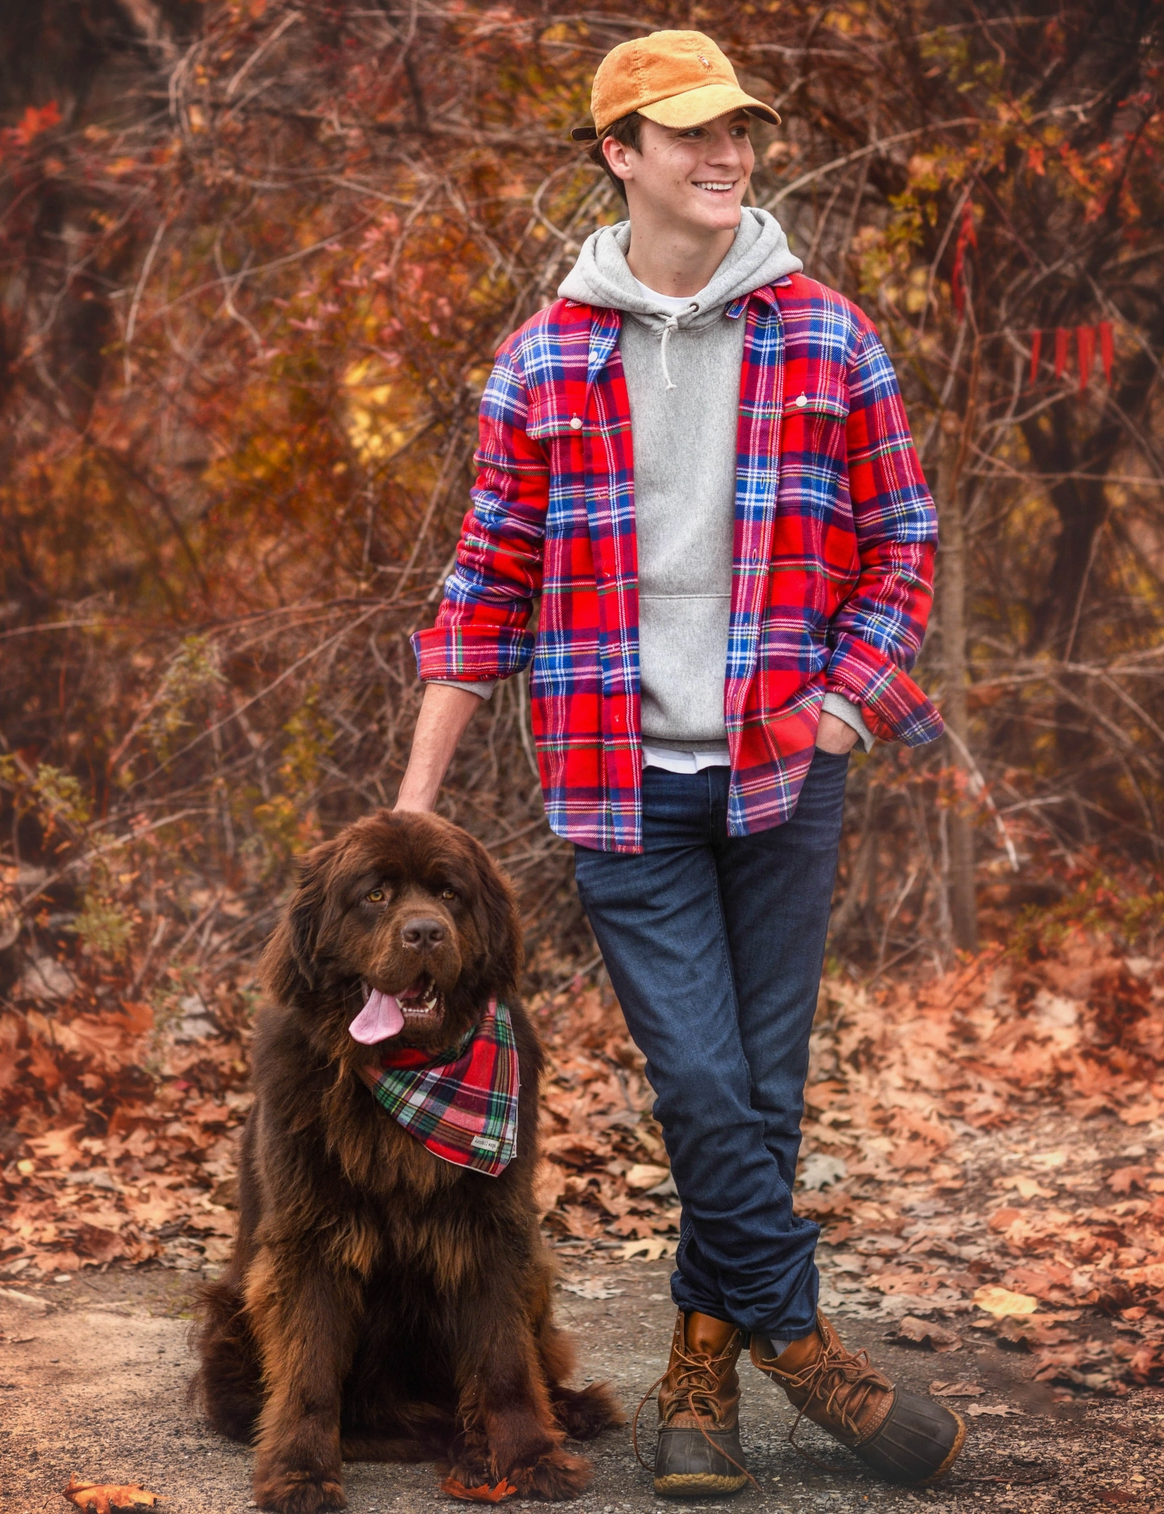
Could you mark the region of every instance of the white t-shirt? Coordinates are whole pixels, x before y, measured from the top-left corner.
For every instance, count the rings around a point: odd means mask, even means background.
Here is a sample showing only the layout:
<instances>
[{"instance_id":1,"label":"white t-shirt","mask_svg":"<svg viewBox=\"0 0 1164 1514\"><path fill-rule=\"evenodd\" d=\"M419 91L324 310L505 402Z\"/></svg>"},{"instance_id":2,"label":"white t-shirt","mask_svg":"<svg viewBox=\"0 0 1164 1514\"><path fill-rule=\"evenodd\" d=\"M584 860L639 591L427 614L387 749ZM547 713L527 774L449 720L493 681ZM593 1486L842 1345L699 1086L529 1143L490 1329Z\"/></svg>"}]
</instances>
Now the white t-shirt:
<instances>
[{"instance_id":1,"label":"white t-shirt","mask_svg":"<svg viewBox=\"0 0 1164 1514\"><path fill-rule=\"evenodd\" d=\"M690 309L695 296L666 296L650 288L635 277L634 282L644 298L657 303L661 311L668 315L673 314L677 315L686 313Z\"/></svg>"}]
</instances>

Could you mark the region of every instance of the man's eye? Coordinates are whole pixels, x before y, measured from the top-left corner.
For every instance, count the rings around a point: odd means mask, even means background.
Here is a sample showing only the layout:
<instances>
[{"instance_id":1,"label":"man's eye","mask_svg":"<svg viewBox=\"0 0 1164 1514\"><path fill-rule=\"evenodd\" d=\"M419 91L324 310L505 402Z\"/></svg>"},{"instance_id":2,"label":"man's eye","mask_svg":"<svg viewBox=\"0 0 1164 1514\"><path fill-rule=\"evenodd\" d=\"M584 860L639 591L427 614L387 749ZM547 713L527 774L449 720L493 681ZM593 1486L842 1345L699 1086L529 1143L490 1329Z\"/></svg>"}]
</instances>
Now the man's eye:
<instances>
[{"instance_id":1,"label":"man's eye","mask_svg":"<svg viewBox=\"0 0 1164 1514\"><path fill-rule=\"evenodd\" d=\"M366 902L378 903L384 901L386 897L385 891L381 888L376 888L371 891L365 896Z\"/></svg>"},{"instance_id":2,"label":"man's eye","mask_svg":"<svg viewBox=\"0 0 1164 1514\"><path fill-rule=\"evenodd\" d=\"M444 900L454 900L457 898L457 894L454 889L446 887L446 888L442 890L440 897Z\"/></svg>"}]
</instances>

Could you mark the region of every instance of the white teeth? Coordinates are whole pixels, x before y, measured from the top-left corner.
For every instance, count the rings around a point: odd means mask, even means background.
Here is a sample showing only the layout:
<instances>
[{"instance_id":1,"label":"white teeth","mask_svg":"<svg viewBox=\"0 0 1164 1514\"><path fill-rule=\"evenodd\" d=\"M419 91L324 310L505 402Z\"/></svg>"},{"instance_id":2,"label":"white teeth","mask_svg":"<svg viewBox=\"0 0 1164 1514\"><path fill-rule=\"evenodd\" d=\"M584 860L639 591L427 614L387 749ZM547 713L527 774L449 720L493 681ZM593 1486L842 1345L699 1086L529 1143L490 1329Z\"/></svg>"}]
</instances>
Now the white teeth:
<instances>
[{"instance_id":1,"label":"white teeth","mask_svg":"<svg viewBox=\"0 0 1164 1514\"><path fill-rule=\"evenodd\" d=\"M425 1018L439 1011L440 992L435 985L430 985L424 996L413 1001L399 1000L402 1013L407 1017Z\"/></svg>"},{"instance_id":2,"label":"white teeth","mask_svg":"<svg viewBox=\"0 0 1164 1514\"><path fill-rule=\"evenodd\" d=\"M730 182L697 182L695 187L711 190L722 191L731 190L735 185Z\"/></svg>"}]
</instances>

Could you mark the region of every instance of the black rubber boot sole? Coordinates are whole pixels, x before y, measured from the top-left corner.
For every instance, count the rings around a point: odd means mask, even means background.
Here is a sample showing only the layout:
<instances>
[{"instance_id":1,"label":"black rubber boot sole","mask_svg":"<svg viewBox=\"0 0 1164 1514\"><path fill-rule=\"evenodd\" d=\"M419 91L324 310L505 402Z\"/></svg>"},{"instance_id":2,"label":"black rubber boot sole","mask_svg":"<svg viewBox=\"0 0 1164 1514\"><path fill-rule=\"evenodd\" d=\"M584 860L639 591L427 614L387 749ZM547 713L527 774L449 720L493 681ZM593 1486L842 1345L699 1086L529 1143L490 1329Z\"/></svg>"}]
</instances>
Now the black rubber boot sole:
<instances>
[{"instance_id":1,"label":"black rubber boot sole","mask_svg":"<svg viewBox=\"0 0 1164 1514\"><path fill-rule=\"evenodd\" d=\"M924 1396L897 1388L893 1405L881 1427L870 1440L852 1448L854 1453L873 1471L890 1482L916 1486L935 1484L948 1473L962 1448L966 1437L966 1427L960 1416Z\"/></svg>"},{"instance_id":2,"label":"black rubber boot sole","mask_svg":"<svg viewBox=\"0 0 1164 1514\"><path fill-rule=\"evenodd\" d=\"M698 1428L664 1426L658 1432L654 1477L654 1491L664 1497L703 1497L738 1492L748 1481L737 1427L727 1430L707 1430L706 1435Z\"/></svg>"}]
</instances>

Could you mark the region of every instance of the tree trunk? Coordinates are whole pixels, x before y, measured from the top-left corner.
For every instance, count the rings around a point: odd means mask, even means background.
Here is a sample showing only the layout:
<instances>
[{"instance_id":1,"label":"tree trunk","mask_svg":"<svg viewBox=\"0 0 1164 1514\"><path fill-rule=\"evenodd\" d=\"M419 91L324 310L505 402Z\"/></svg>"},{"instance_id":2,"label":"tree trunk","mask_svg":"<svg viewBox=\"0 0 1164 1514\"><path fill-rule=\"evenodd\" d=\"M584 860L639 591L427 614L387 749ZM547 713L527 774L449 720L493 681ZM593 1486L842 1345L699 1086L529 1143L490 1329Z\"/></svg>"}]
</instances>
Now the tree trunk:
<instances>
[{"instance_id":1,"label":"tree trunk","mask_svg":"<svg viewBox=\"0 0 1164 1514\"><path fill-rule=\"evenodd\" d=\"M940 547L939 604L944 693L942 713L948 731L947 744L949 765L969 780L966 754L968 747L966 628L967 562L964 522L956 456L960 448L957 435L945 438L939 472ZM978 935L973 820L967 806L959 802L949 811L949 871L950 911L954 942L959 949L974 953L978 951Z\"/></svg>"}]
</instances>

